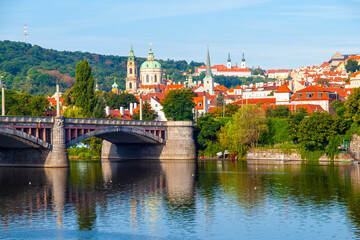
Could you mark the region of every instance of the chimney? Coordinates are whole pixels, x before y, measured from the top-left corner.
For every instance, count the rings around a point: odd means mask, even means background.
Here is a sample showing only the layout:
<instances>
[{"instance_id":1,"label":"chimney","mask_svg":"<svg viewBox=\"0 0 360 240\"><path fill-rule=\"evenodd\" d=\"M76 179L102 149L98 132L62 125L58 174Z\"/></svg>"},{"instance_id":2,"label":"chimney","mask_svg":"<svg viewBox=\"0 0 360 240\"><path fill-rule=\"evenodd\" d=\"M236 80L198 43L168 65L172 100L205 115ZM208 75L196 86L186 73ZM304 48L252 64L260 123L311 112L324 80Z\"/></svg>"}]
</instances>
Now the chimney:
<instances>
[{"instance_id":1,"label":"chimney","mask_svg":"<svg viewBox=\"0 0 360 240\"><path fill-rule=\"evenodd\" d=\"M135 101L134 105L134 109L138 108L137 107L137 103Z\"/></svg>"},{"instance_id":2,"label":"chimney","mask_svg":"<svg viewBox=\"0 0 360 240\"><path fill-rule=\"evenodd\" d=\"M208 106L207 99L205 91L203 93L203 102L204 116L207 112L208 114Z\"/></svg>"},{"instance_id":3,"label":"chimney","mask_svg":"<svg viewBox=\"0 0 360 240\"><path fill-rule=\"evenodd\" d=\"M133 115L133 103L130 103L130 115Z\"/></svg>"},{"instance_id":4,"label":"chimney","mask_svg":"<svg viewBox=\"0 0 360 240\"><path fill-rule=\"evenodd\" d=\"M108 106L107 105L105 109L106 115L110 115L110 107Z\"/></svg>"},{"instance_id":5,"label":"chimney","mask_svg":"<svg viewBox=\"0 0 360 240\"><path fill-rule=\"evenodd\" d=\"M120 108L120 115L123 116L124 114L124 107L122 105Z\"/></svg>"}]
</instances>

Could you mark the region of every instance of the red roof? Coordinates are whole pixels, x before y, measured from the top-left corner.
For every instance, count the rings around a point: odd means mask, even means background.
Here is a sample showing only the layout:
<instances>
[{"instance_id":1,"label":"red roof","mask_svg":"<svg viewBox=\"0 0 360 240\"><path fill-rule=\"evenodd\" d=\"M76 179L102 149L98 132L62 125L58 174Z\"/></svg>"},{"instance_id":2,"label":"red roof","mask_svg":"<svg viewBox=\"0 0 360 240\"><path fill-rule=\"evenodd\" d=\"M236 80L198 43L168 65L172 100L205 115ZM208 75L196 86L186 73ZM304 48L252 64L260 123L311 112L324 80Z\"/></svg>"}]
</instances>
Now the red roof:
<instances>
[{"instance_id":1,"label":"red roof","mask_svg":"<svg viewBox=\"0 0 360 240\"><path fill-rule=\"evenodd\" d=\"M348 58L346 59L349 60L360 60L360 55L356 55L358 56L351 56Z\"/></svg>"},{"instance_id":2,"label":"red roof","mask_svg":"<svg viewBox=\"0 0 360 240\"><path fill-rule=\"evenodd\" d=\"M351 77L352 78L353 78L357 77L360 73L360 72L356 72L352 74Z\"/></svg>"},{"instance_id":3,"label":"red roof","mask_svg":"<svg viewBox=\"0 0 360 240\"><path fill-rule=\"evenodd\" d=\"M276 102L276 98L259 98L255 99L242 99L238 101L234 102L234 104L239 104L237 105L246 104L252 104L263 103L267 103L271 104L271 103L275 104Z\"/></svg>"},{"instance_id":4,"label":"red roof","mask_svg":"<svg viewBox=\"0 0 360 240\"><path fill-rule=\"evenodd\" d=\"M292 93L292 91L284 84L274 93Z\"/></svg>"},{"instance_id":5,"label":"red roof","mask_svg":"<svg viewBox=\"0 0 360 240\"><path fill-rule=\"evenodd\" d=\"M317 86L313 85L309 86L305 88L298 91L299 92L332 92L330 91L329 90L322 87Z\"/></svg>"}]
</instances>

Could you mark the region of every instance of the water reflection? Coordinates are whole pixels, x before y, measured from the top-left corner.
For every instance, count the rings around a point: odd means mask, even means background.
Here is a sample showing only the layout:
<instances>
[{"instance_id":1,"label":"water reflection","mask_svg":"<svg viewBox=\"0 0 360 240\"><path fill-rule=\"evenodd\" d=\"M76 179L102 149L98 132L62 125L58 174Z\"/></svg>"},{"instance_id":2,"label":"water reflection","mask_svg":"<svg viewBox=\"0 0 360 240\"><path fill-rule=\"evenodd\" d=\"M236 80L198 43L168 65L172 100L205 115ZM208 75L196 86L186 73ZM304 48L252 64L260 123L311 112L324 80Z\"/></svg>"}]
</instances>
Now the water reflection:
<instances>
[{"instance_id":1,"label":"water reflection","mask_svg":"<svg viewBox=\"0 0 360 240\"><path fill-rule=\"evenodd\" d=\"M261 238L274 231L278 231L276 237L283 239L297 232L307 231L308 238L315 238L323 234L323 238L329 238L341 233L344 238L360 237L360 166L341 166L283 165L248 164L243 162L201 162L197 165L193 162L175 162L140 161L138 162L74 162L69 169L46 169L0 168L0 234L10 238L19 233L28 234L43 230L55 229L65 234L64 238L86 232L124 233L137 236L190 238L194 237L231 238L235 236L242 236L246 238ZM333 219L337 219L337 226L342 226L335 229ZM32 231L27 227L32 225Z\"/></svg>"}]
</instances>

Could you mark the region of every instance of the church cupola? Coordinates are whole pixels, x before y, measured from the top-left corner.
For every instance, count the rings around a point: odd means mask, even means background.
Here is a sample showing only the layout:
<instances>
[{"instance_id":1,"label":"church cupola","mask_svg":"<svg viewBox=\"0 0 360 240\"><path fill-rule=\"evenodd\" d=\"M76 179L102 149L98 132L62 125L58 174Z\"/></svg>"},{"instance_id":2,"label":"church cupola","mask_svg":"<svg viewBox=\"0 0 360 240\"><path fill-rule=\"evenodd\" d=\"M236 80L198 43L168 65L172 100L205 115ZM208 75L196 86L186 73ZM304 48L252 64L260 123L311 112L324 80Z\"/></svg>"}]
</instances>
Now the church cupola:
<instances>
[{"instance_id":1,"label":"church cupola","mask_svg":"<svg viewBox=\"0 0 360 240\"><path fill-rule=\"evenodd\" d=\"M147 59L149 61L154 61L154 54L153 54L151 45L150 43L150 48Z\"/></svg>"},{"instance_id":2,"label":"church cupola","mask_svg":"<svg viewBox=\"0 0 360 240\"><path fill-rule=\"evenodd\" d=\"M230 51L228 54L227 64L227 68L230 69L231 69L232 66L230 56Z\"/></svg>"},{"instance_id":3,"label":"church cupola","mask_svg":"<svg viewBox=\"0 0 360 240\"><path fill-rule=\"evenodd\" d=\"M241 68L246 68L246 64L244 55L244 51L243 53L241 65Z\"/></svg>"}]
</instances>

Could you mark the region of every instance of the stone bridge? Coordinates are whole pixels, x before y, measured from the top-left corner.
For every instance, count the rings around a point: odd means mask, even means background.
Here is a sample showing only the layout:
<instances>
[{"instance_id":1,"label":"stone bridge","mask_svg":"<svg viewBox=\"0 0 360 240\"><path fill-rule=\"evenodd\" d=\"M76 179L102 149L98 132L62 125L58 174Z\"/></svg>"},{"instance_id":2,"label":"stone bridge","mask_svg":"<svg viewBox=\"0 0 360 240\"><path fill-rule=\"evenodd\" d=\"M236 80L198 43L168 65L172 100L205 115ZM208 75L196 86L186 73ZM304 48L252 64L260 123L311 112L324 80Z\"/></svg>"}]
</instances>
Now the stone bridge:
<instances>
[{"instance_id":1,"label":"stone bridge","mask_svg":"<svg viewBox=\"0 0 360 240\"><path fill-rule=\"evenodd\" d=\"M195 146L193 138L193 123L189 121L170 121L166 122L156 121L123 120L103 119L58 118L44 117L30 117L8 116L0 116L0 165L62 167L69 167L67 148L72 146L90 137L96 136L103 139L102 154L102 159L112 160L131 159L161 159L186 160L195 159Z\"/></svg>"}]
</instances>

